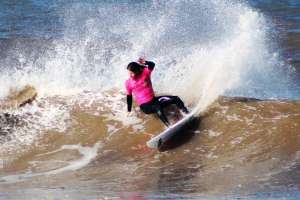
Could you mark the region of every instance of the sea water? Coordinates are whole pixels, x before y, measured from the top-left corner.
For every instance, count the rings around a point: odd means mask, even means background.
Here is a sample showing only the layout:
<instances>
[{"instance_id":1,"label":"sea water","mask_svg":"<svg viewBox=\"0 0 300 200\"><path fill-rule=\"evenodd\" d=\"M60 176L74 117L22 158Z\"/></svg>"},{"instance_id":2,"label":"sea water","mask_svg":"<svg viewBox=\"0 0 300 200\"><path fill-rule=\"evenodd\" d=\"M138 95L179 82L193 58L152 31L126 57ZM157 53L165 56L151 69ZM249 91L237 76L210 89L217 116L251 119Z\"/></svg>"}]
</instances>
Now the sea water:
<instances>
[{"instance_id":1,"label":"sea water","mask_svg":"<svg viewBox=\"0 0 300 200\"><path fill-rule=\"evenodd\" d=\"M33 0L29 1L0 1L0 55L0 99L4 99L14 91L31 84L39 93L36 101L19 109L2 111L0 121L0 199L242 199L299 199L299 147L300 109L299 52L300 4L296 1L255 0L247 1L224 0L128 1ZM200 120L194 127L183 131L187 137L177 139L175 146L162 152L145 147L147 140L164 129L163 125L155 117L142 114L136 106L132 117L127 115L124 82L127 78L126 66L129 62L137 60L140 55L156 63L152 79L154 89L157 94L171 94L180 96L190 109L198 108Z\"/></svg>"}]
</instances>

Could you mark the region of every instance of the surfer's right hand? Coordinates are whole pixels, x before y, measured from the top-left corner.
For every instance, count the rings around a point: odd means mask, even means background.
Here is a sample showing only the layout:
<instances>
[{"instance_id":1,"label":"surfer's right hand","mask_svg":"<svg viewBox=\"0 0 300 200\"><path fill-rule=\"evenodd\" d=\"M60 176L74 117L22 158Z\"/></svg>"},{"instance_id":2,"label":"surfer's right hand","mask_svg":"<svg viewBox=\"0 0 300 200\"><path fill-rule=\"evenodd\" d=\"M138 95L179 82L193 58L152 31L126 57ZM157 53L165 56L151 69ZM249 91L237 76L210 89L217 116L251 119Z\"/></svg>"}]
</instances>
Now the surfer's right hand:
<instances>
[{"instance_id":1,"label":"surfer's right hand","mask_svg":"<svg viewBox=\"0 0 300 200\"><path fill-rule=\"evenodd\" d=\"M139 64L144 65L145 65L146 61L144 56L140 56L142 57L139 57L138 62Z\"/></svg>"}]
</instances>

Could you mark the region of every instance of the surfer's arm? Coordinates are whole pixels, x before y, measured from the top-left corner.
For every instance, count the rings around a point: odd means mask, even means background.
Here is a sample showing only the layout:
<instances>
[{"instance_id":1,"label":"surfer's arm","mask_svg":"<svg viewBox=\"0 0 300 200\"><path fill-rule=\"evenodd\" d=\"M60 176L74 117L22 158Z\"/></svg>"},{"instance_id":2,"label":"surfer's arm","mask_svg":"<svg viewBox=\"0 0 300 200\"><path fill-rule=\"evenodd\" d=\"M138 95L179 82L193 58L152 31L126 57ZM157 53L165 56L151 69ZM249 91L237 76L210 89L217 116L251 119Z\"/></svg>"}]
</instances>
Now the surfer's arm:
<instances>
[{"instance_id":1,"label":"surfer's arm","mask_svg":"<svg viewBox=\"0 0 300 200\"><path fill-rule=\"evenodd\" d=\"M128 112L131 112L132 106L132 95L128 95L127 93L127 108Z\"/></svg>"},{"instance_id":2,"label":"surfer's arm","mask_svg":"<svg viewBox=\"0 0 300 200\"><path fill-rule=\"evenodd\" d=\"M145 61L145 67L146 65L148 69L152 71L154 69L155 65L155 63L151 61Z\"/></svg>"},{"instance_id":3,"label":"surfer's arm","mask_svg":"<svg viewBox=\"0 0 300 200\"><path fill-rule=\"evenodd\" d=\"M138 63L144 67L146 67L151 71L154 69L155 65L155 63L154 62L145 60L145 58L144 57L140 57L138 60Z\"/></svg>"}]
</instances>

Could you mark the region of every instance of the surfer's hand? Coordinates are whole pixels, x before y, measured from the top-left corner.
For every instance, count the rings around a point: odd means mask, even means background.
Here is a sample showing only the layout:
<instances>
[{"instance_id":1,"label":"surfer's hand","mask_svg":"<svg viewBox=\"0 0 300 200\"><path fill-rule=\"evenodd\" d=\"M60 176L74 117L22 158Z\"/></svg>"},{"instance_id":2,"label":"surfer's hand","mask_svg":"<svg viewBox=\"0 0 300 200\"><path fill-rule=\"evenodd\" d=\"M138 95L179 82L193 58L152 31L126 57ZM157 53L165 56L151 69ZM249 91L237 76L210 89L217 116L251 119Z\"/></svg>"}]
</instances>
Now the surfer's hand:
<instances>
[{"instance_id":1,"label":"surfer's hand","mask_svg":"<svg viewBox=\"0 0 300 200\"><path fill-rule=\"evenodd\" d=\"M144 65L145 65L146 61L144 57L140 57L138 60L138 63Z\"/></svg>"},{"instance_id":2,"label":"surfer's hand","mask_svg":"<svg viewBox=\"0 0 300 200\"><path fill-rule=\"evenodd\" d=\"M132 117L133 116L133 112L127 112L127 117Z\"/></svg>"}]
</instances>

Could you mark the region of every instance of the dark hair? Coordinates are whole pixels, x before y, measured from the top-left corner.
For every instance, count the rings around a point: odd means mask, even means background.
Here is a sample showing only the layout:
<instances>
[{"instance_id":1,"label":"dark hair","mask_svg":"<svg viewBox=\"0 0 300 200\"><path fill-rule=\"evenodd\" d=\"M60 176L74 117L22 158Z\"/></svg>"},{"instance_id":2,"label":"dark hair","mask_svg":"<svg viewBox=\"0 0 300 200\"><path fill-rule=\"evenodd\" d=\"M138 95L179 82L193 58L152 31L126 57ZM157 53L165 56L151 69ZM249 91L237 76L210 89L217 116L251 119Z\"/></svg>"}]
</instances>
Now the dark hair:
<instances>
[{"instance_id":1,"label":"dark hair","mask_svg":"<svg viewBox=\"0 0 300 200\"><path fill-rule=\"evenodd\" d=\"M128 64L127 69L134 73L135 76L137 76L141 74L143 72L144 66L141 65L136 62L132 62Z\"/></svg>"}]
</instances>

